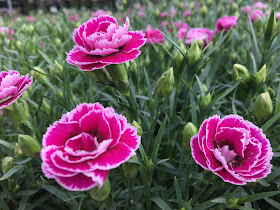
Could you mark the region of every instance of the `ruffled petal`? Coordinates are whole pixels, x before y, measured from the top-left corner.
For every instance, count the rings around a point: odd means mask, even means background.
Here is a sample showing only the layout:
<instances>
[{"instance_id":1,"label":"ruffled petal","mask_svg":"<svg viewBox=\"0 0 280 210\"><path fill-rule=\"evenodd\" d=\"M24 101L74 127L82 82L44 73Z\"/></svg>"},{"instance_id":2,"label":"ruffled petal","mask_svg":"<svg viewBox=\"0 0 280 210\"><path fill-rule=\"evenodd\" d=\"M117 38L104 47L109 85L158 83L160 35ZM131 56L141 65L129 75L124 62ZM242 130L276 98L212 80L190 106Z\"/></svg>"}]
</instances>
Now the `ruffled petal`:
<instances>
[{"instance_id":1,"label":"ruffled petal","mask_svg":"<svg viewBox=\"0 0 280 210\"><path fill-rule=\"evenodd\" d=\"M146 40L144 37L144 35L142 31L129 31L127 34L132 36L131 40L124 45L121 49L122 52L128 53L132 51L140 48L145 44Z\"/></svg>"},{"instance_id":2,"label":"ruffled petal","mask_svg":"<svg viewBox=\"0 0 280 210\"><path fill-rule=\"evenodd\" d=\"M198 134L197 134L193 136L190 141L191 148L192 154L192 156L196 162L198 164L202 167L207 170L209 170L208 165L207 167L206 161L207 161L204 154L201 150L198 143Z\"/></svg>"},{"instance_id":3,"label":"ruffled petal","mask_svg":"<svg viewBox=\"0 0 280 210\"><path fill-rule=\"evenodd\" d=\"M111 64L118 64L126 62L134 59L138 57L141 53L141 51L137 50L135 50L129 53L119 52L100 58L102 63Z\"/></svg>"},{"instance_id":4,"label":"ruffled petal","mask_svg":"<svg viewBox=\"0 0 280 210\"><path fill-rule=\"evenodd\" d=\"M100 63L95 63L93 64L83 65L79 66L79 69L83 71L91 71L100 69L110 64Z\"/></svg>"},{"instance_id":5,"label":"ruffled petal","mask_svg":"<svg viewBox=\"0 0 280 210\"><path fill-rule=\"evenodd\" d=\"M135 127L131 126L129 127L123 132L119 141L120 142L124 143L125 144L134 150L134 151L138 149L141 142L141 137L137 135L137 129Z\"/></svg>"},{"instance_id":6,"label":"ruffled petal","mask_svg":"<svg viewBox=\"0 0 280 210\"><path fill-rule=\"evenodd\" d=\"M82 51L80 50L79 46L76 45L67 55L66 61L71 64L74 65L85 65L89 64L98 63L100 62L100 57L98 56L90 55L86 54Z\"/></svg>"}]
</instances>

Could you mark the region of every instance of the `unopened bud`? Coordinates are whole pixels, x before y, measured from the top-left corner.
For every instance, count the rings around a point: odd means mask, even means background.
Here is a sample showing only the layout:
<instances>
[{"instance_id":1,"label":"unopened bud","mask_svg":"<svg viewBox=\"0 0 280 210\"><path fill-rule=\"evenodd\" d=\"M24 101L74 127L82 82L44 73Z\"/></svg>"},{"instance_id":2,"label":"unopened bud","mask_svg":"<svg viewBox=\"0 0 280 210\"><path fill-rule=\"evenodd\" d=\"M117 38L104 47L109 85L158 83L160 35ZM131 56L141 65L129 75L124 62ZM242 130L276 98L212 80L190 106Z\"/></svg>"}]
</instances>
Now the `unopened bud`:
<instances>
[{"instance_id":1,"label":"unopened bud","mask_svg":"<svg viewBox=\"0 0 280 210\"><path fill-rule=\"evenodd\" d=\"M241 84L245 87L247 87L251 80L250 75L246 67L242 65L238 64L234 64L233 67L232 73L231 75L234 81L238 81L238 80L242 79L242 80Z\"/></svg>"},{"instance_id":2,"label":"unopened bud","mask_svg":"<svg viewBox=\"0 0 280 210\"><path fill-rule=\"evenodd\" d=\"M263 83L265 82L266 78L267 69L266 68L266 64L255 74L256 82L257 86L259 86Z\"/></svg>"},{"instance_id":3,"label":"unopened bud","mask_svg":"<svg viewBox=\"0 0 280 210\"><path fill-rule=\"evenodd\" d=\"M191 66L198 61L201 57L201 50L199 46L198 45L197 41L195 40L191 45L191 46L188 51L186 57L187 55L187 58L189 66Z\"/></svg>"},{"instance_id":4,"label":"unopened bud","mask_svg":"<svg viewBox=\"0 0 280 210\"><path fill-rule=\"evenodd\" d=\"M200 8L200 12L203 17L205 17L206 16L208 12L208 8L204 5Z\"/></svg>"},{"instance_id":5,"label":"unopened bud","mask_svg":"<svg viewBox=\"0 0 280 210\"><path fill-rule=\"evenodd\" d=\"M62 44L61 40L59 38L55 38L54 41L55 44L57 48L61 48Z\"/></svg>"},{"instance_id":6,"label":"unopened bud","mask_svg":"<svg viewBox=\"0 0 280 210\"><path fill-rule=\"evenodd\" d=\"M14 158L12 157L5 157L2 161L2 168L3 174L6 174L12 167L13 169L14 164L13 161L14 163Z\"/></svg>"},{"instance_id":7,"label":"unopened bud","mask_svg":"<svg viewBox=\"0 0 280 210\"><path fill-rule=\"evenodd\" d=\"M4 114L11 123L18 129L19 129L20 123L23 121L28 121L29 119L29 110L28 105L25 100L17 100L19 101L15 101L14 103L7 107L3 109L3 112Z\"/></svg>"},{"instance_id":8,"label":"unopened bud","mask_svg":"<svg viewBox=\"0 0 280 210\"><path fill-rule=\"evenodd\" d=\"M230 208L235 208L237 206L239 199L233 198L228 198L227 201L228 205L227 208L232 209Z\"/></svg>"},{"instance_id":9,"label":"unopened bud","mask_svg":"<svg viewBox=\"0 0 280 210\"><path fill-rule=\"evenodd\" d=\"M100 189L97 186L89 190L89 194L91 198L97 201L104 201L109 195L111 191L111 188L110 183L107 178Z\"/></svg>"},{"instance_id":10,"label":"unopened bud","mask_svg":"<svg viewBox=\"0 0 280 210\"><path fill-rule=\"evenodd\" d=\"M20 156L24 154L23 153L21 149L20 148L18 143L16 143L14 147L14 153L16 156Z\"/></svg>"},{"instance_id":11,"label":"unopened bud","mask_svg":"<svg viewBox=\"0 0 280 210\"><path fill-rule=\"evenodd\" d=\"M126 162L122 164L122 166L124 173L127 178L132 179L136 175L138 171L139 165L136 163L134 163ZM137 156L132 156L131 159L134 160L138 161L138 160Z\"/></svg>"},{"instance_id":12,"label":"unopened bud","mask_svg":"<svg viewBox=\"0 0 280 210\"><path fill-rule=\"evenodd\" d=\"M40 152L41 148L41 147L37 140L34 138L28 135L19 135L18 138L18 142L19 146L23 153L29 157L33 157L37 154L36 153Z\"/></svg>"},{"instance_id":13,"label":"unopened bud","mask_svg":"<svg viewBox=\"0 0 280 210\"><path fill-rule=\"evenodd\" d=\"M173 89L174 85L174 80L173 67L170 68L170 69L163 73L157 82L156 89L156 94L158 98L163 98L169 95Z\"/></svg>"},{"instance_id":14,"label":"unopened bud","mask_svg":"<svg viewBox=\"0 0 280 210\"><path fill-rule=\"evenodd\" d=\"M182 52L179 50L177 50L174 57L174 61L176 68L180 68L181 65L184 60L184 54L183 56L182 51L185 55L186 54L186 50L183 44L181 42L180 46L180 50L181 48Z\"/></svg>"},{"instance_id":15,"label":"unopened bud","mask_svg":"<svg viewBox=\"0 0 280 210\"><path fill-rule=\"evenodd\" d=\"M85 71L85 74L97 81L101 83L107 84L111 84L112 83L112 79L109 74L105 68L100 68L102 69L99 69L91 71Z\"/></svg>"},{"instance_id":16,"label":"unopened bud","mask_svg":"<svg viewBox=\"0 0 280 210\"><path fill-rule=\"evenodd\" d=\"M113 82L116 86L117 88L122 94L127 95L128 93L129 86L129 82L127 74L127 71L124 65L122 64L112 64L108 66L107 65L107 70L111 77Z\"/></svg>"},{"instance_id":17,"label":"unopened bud","mask_svg":"<svg viewBox=\"0 0 280 210\"><path fill-rule=\"evenodd\" d=\"M205 96L203 93L202 98L202 102L201 100L202 104L202 107L205 108L206 108L211 101L212 97L213 96L209 93Z\"/></svg>"},{"instance_id":18,"label":"unopened bud","mask_svg":"<svg viewBox=\"0 0 280 210\"><path fill-rule=\"evenodd\" d=\"M271 98L275 98L275 91L270 87L269 86L266 90L266 92L268 92Z\"/></svg>"},{"instance_id":19,"label":"unopened bud","mask_svg":"<svg viewBox=\"0 0 280 210\"><path fill-rule=\"evenodd\" d=\"M55 61L55 70L59 77L62 78L63 78L63 66L55 60L54 63Z\"/></svg>"},{"instance_id":20,"label":"unopened bud","mask_svg":"<svg viewBox=\"0 0 280 210\"><path fill-rule=\"evenodd\" d=\"M254 104L253 111L258 123L262 123L261 124L267 121L271 116L273 111L273 107L271 98L268 92L267 92L260 94L257 98Z\"/></svg>"},{"instance_id":21,"label":"unopened bud","mask_svg":"<svg viewBox=\"0 0 280 210\"><path fill-rule=\"evenodd\" d=\"M22 45L21 41L17 40L16 42L16 46L18 50L22 50Z\"/></svg>"},{"instance_id":22,"label":"unopened bud","mask_svg":"<svg viewBox=\"0 0 280 210\"><path fill-rule=\"evenodd\" d=\"M197 128L193 123L189 122L185 125L185 126L183 130L183 142L186 149L189 150L190 146L190 140L192 136L198 133L198 129Z\"/></svg>"},{"instance_id":23,"label":"unopened bud","mask_svg":"<svg viewBox=\"0 0 280 210\"><path fill-rule=\"evenodd\" d=\"M140 137L143 133L143 131L141 126L134 120L131 124L133 126L136 128L137 128L137 133Z\"/></svg>"},{"instance_id":24,"label":"unopened bud","mask_svg":"<svg viewBox=\"0 0 280 210\"><path fill-rule=\"evenodd\" d=\"M51 116L51 112L52 110L50 105L44 100L43 99L42 106L42 110L50 117Z\"/></svg>"},{"instance_id":25,"label":"unopened bud","mask_svg":"<svg viewBox=\"0 0 280 210\"><path fill-rule=\"evenodd\" d=\"M31 70L31 74L34 78L35 79L39 81L39 82L43 82L43 79L47 80L45 79L47 79L46 72L41 68L37 66L33 68L36 70Z\"/></svg>"}]
</instances>

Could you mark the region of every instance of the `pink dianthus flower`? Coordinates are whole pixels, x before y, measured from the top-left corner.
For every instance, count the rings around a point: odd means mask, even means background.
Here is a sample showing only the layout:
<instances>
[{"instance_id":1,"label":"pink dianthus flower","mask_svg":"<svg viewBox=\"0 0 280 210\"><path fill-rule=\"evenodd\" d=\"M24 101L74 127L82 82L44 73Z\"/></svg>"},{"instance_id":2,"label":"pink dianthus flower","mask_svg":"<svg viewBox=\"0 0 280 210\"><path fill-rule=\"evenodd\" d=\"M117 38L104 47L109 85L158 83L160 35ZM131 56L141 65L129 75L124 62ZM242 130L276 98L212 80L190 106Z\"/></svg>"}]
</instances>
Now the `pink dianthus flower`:
<instances>
[{"instance_id":1,"label":"pink dianthus flower","mask_svg":"<svg viewBox=\"0 0 280 210\"><path fill-rule=\"evenodd\" d=\"M237 16L224 16L220 18L219 18L216 23L215 32L216 34L216 32L227 31L232 27L236 27L238 18Z\"/></svg>"},{"instance_id":2,"label":"pink dianthus flower","mask_svg":"<svg viewBox=\"0 0 280 210\"><path fill-rule=\"evenodd\" d=\"M182 28L178 31L177 36L178 38L183 39L185 35L186 32L187 32L186 38L185 43L185 44L190 45L195 40L197 40L199 44L203 46L204 47L213 40L213 33L210 29L204 28L190 28L189 31L188 29L184 28Z\"/></svg>"},{"instance_id":3,"label":"pink dianthus flower","mask_svg":"<svg viewBox=\"0 0 280 210\"><path fill-rule=\"evenodd\" d=\"M192 155L195 161L203 168L210 171L219 176L225 181L237 185L244 185L250 182L255 182L259 179L265 178L271 171L272 165L270 164L273 154L271 146L269 141L259 127L237 115L228 115L221 119L217 114L205 120L202 124L199 130L199 133L195 135L191 138L191 145Z\"/></svg>"},{"instance_id":4,"label":"pink dianthus flower","mask_svg":"<svg viewBox=\"0 0 280 210\"><path fill-rule=\"evenodd\" d=\"M73 22L78 20L80 18L79 15L72 15L74 16L70 16L69 15L68 20Z\"/></svg>"},{"instance_id":5,"label":"pink dianthus flower","mask_svg":"<svg viewBox=\"0 0 280 210\"><path fill-rule=\"evenodd\" d=\"M164 18L168 17L168 13L166 12L162 12L161 14L160 12L160 17L163 18Z\"/></svg>"},{"instance_id":6,"label":"pink dianthus flower","mask_svg":"<svg viewBox=\"0 0 280 210\"><path fill-rule=\"evenodd\" d=\"M185 12L183 16L186 17L190 16L191 15L191 11L189 10Z\"/></svg>"},{"instance_id":7,"label":"pink dianthus flower","mask_svg":"<svg viewBox=\"0 0 280 210\"><path fill-rule=\"evenodd\" d=\"M157 44L159 43L163 43L164 39L164 37L162 33L157 29L152 29L150 25L148 25L145 32L146 43L148 44L149 43L153 43Z\"/></svg>"},{"instance_id":8,"label":"pink dianthus flower","mask_svg":"<svg viewBox=\"0 0 280 210\"><path fill-rule=\"evenodd\" d=\"M263 12L260 10L253 10L251 15L250 16L250 20L253 22L262 17L263 16Z\"/></svg>"},{"instance_id":9,"label":"pink dianthus flower","mask_svg":"<svg viewBox=\"0 0 280 210\"><path fill-rule=\"evenodd\" d=\"M72 50L67 54L67 62L73 65L78 65L80 70L87 71L91 71L97 69L99 69L111 64L118 64L126 62L134 59L139 56L141 52L140 52L139 48L143 46L146 40L142 31L128 31L130 25L128 16L126 19L126 21L123 27L119 26L117 22L114 17L108 16L98 16L98 17L89 19L89 20L81 25L74 31L73 38L76 44Z\"/></svg>"},{"instance_id":10,"label":"pink dianthus flower","mask_svg":"<svg viewBox=\"0 0 280 210\"><path fill-rule=\"evenodd\" d=\"M19 72L14 70L10 70L9 72L3 71L0 72L0 110L5 108L14 103L21 95L25 90L29 88L33 81L32 77L29 78L29 75L22 76Z\"/></svg>"},{"instance_id":11,"label":"pink dianthus flower","mask_svg":"<svg viewBox=\"0 0 280 210\"><path fill-rule=\"evenodd\" d=\"M247 5L249 6L243 6L245 7L241 8L241 11L245 13L248 12L250 13L251 11L251 6Z\"/></svg>"},{"instance_id":12,"label":"pink dianthus flower","mask_svg":"<svg viewBox=\"0 0 280 210\"><path fill-rule=\"evenodd\" d=\"M71 111L63 115L61 119L53 123L47 130L43 137L41 155L42 163L41 167L43 172L47 178L53 178L63 187L68 190L75 191L85 191L97 186L100 188L106 180L109 170L119 166L133 156L140 145L141 137L137 135L137 129L128 123L125 117L116 113L112 107L105 108L99 103L90 104L84 103L79 105Z\"/></svg>"},{"instance_id":13,"label":"pink dianthus flower","mask_svg":"<svg viewBox=\"0 0 280 210\"><path fill-rule=\"evenodd\" d=\"M27 20L30 22L35 22L37 19L31 16L26 16Z\"/></svg>"},{"instance_id":14,"label":"pink dianthus flower","mask_svg":"<svg viewBox=\"0 0 280 210\"><path fill-rule=\"evenodd\" d=\"M255 8L262 9L266 9L267 8L267 4L265 4L261 2L257 2L253 4L254 9Z\"/></svg>"}]
</instances>

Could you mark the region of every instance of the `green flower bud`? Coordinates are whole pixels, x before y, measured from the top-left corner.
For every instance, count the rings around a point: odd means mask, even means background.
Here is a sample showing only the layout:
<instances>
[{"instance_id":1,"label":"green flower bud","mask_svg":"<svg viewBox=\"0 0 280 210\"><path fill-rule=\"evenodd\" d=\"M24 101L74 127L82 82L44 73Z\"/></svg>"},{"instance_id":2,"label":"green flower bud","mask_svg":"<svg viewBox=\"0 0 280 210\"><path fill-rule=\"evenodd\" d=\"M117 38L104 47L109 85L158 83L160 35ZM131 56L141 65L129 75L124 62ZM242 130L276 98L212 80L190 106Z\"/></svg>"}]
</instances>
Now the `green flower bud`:
<instances>
[{"instance_id":1,"label":"green flower bud","mask_svg":"<svg viewBox=\"0 0 280 210\"><path fill-rule=\"evenodd\" d=\"M257 86L259 86L263 83L265 82L266 78L267 69L266 68L266 64L255 74L256 82Z\"/></svg>"},{"instance_id":2,"label":"green flower bud","mask_svg":"<svg viewBox=\"0 0 280 210\"><path fill-rule=\"evenodd\" d=\"M37 154L36 153L40 152L41 148L41 147L37 140L34 138L28 135L19 135L18 138L18 142L19 146L23 153L29 157L33 157Z\"/></svg>"},{"instance_id":3,"label":"green flower bud","mask_svg":"<svg viewBox=\"0 0 280 210\"><path fill-rule=\"evenodd\" d=\"M188 51L186 56L188 61L189 66L191 66L198 61L201 57L201 50L198 45L197 41L195 40L191 45L191 46Z\"/></svg>"},{"instance_id":4,"label":"green flower bud","mask_svg":"<svg viewBox=\"0 0 280 210\"><path fill-rule=\"evenodd\" d=\"M204 5L200 8L200 12L203 17L205 17L206 16L208 12L208 8Z\"/></svg>"},{"instance_id":5,"label":"green flower bud","mask_svg":"<svg viewBox=\"0 0 280 210\"><path fill-rule=\"evenodd\" d=\"M122 166L124 173L127 178L132 179L137 174L139 166L137 163L132 163L126 162L122 164ZM134 160L138 161L138 159L136 155L134 156L132 156L131 159Z\"/></svg>"},{"instance_id":6,"label":"green flower bud","mask_svg":"<svg viewBox=\"0 0 280 210\"><path fill-rule=\"evenodd\" d=\"M170 69L163 73L157 82L156 87L156 94L158 98L163 98L169 95L173 89L174 85L174 80L173 67L170 68Z\"/></svg>"},{"instance_id":7,"label":"green flower bud","mask_svg":"<svg viewBox=\"0 0 280 210\"><path fill-rule=\"evenodd\" d=\"M232 209L230 208L235 208L237 206L239 199L233 198L228 198L227 201L228 205L227 208Z\"/></svg>"},{"instance_id":8,"label":"green flower bud","mask_svg":"<svg viewBox=\"0 0 280 210\"><path fill-rule=\"evenodd\" d=\"M19 101L15 101L14 103L7 107L3 109L3 112L4 114L11 123L18 129L19 129L21 121L29 121L29 110L28 105L25 100L17 100Z\"/></svg>"},{"instance_id":9,"label":"green flower bud","mask_svg":"<svg viewBox=\"0 0 280 210\"><path fill-rule=\"evenodd\" d=\"M110 84L112 83L112 79L106 69L103 68L101 69L90 71L85 71L85 74L88 76L101 83Z\"/></svg>"},{"instance_id":10,"label":"green flower bud","mask_svg":"<svg viewBox=\"0 0 280 210\"><path fill-rule=\"evenodd\" d=\"M156 17L160 16L160 12L159 8L156 8L154 11L154 13Z\"/></svg>"},{"instance_id":11,"label":"green flower bud","mask_svg":"<svg viewBox=\"0 0 280 210\"><path fill-rule=\"evenodd\" d=\"M212 97L212 96L209 92L205 97L204 93L202 96L202 101L201 99L202 104L201 102L203 108L206 108L211 101Z\"/></svg>"},{"instance_id":12,"label":"green flower bud","mask_svg":"<svg viewBox=\"0 0 280 210\"><path fill-rule=\"evenodd\" d=\"M54 63L55 61L55 71L61 79L62 77L63 79L63 66L55 60Z\"/></svg>"},{"instance_id":13,"label":"green flower bud","mask_svg":"<svg viewBox=\"0 0 280 210\"><path fill-rule=\"evenodd\" d=\"M127 74L127 71L124 65L122 64L112 64L108 66L107 65L107 70L109 74L117 88L122 94L126 95L128 94L129 86L129 82Z\"/></svg>"},{"instance_id":14,"label":"green flower bud","mask_svg":"<svg viewBox=\"0 0 280 210\"><path fill-rule=\"evenodd\" d=\"M273 107L271 98L268 92L266 92L261 94L257 97L257 98L255 102L253 107L253 111L258 123L262 124L263 123L267 121L271 116L273 111Z\"/></svg>"},{"instance_id":15,"label":"green flower bud","mask_svg":"<svg viewBox=\"0 0 280 210\"><path fill-rule=\"evenodd\" d=\"M13 161L14 163L14 158L12 157L4 157L6 158L2 159L2 168L3 174L6 174L12 167L13 169L14 164Z\"/></svg>"},{"instance_id":16,"label":"green flower bud","mask_svg":"<svg viewBox=\"0 0 280 210\"><path fill-rule=\"evenodd\" d=\"M36 70L31 70L31 74L34 78L35 79L39 81L40 82L44 82L43 79L45 80L47 79L46 72L41 68L37 66L33 68Z\"/></svg>"},{"instance_id":17,"label":"green flower bud","mask_svg":"<svg viewBox=\"0 0 280 210\"><path fill-rule=\"evenodd\" d=\"M22 49L22 43L18 40L17 39L16 44L17 49L21 51Z\"/></svg>"},{"instance_id":18,"label":"green flower bud","mask_svg":"<svg viewBox=\"0 0 280 210\"><path fill-rule=\"evenodd\" d=\"M140 137L143 133L143 131L141 126L134 120L131 125L135 127L136 129L137 127L137 133Z\"/></svg>"},{"instance_id":19,"label":"green flower bud","mask_svg":"<svg viewBox=\"0 0 280 210\"><path fill-rule=\"evenodd\" d=\"M267 92L268 92L271 98L275 98L275 94L276 95L274 90L270 87L268 87L266 91Z\"/></svg>"},{"instance_id":20,"label":"green flower bud","mask_svg":"<svg viewBox=\"0 0 280 210\"><path fill-rule=\"evenodd\" d=\"M198 130L196 126L193 123L189 122L185 125L185 126L183 130L183 142L186 149L189 150L190 148L190 141L191 137L195 135L196 134L198 134Z\"/></svg>"},{"instance_id":21,"label":"green flower bud","mask_svg":"<svg viewBox=\"0 0 280 210\"><path fill-rule=\"evenodd\" d=\"M101 188L98 188L97 186L89 190L89 194L91 198L97 201L104 201L109 195L111 191L111 188L110 183L107 178Z\"/></svg>"},{"instance_id":22,"label":"green flower bud","mask_svg":"<svg viewBox=\"0 0 280 210\"><path fill-rule=\"evenodd\" d=\"M62 44L61 40L59 38L55 38L54 41L55 44L57 48L61 48Z\"/></svg>"},{"instance_id":23,"label":"green flower bud","mask_svg":"<svg viewBox=\"0 0 280 210\"><path fill-rule=\"evenodd\" d=\"M182 53L178 50L177 50L174 57L174 62L177 69L180 68L181 65L184 60L184 57ZM180 48L184 53L185 54L186 54L186 50L183 44L181 42L180 44Z\"/></svg>"},{"instance_id":24,"label":"green flower bud","mask_svg":"<svg viewBox=\"0 0 280 210\"><path fill-rule=\"evenodd\" d=\"M29 25L28 30L29 34L32 34L34 30L35 29L33 25Z\"/></svg>"},{"instance_id":25,"label":"green flower bud","mask_svg":"<svg viewBox=\"0 0 280 210\"><path fill-rule=\"evenodd\" d=\"M238 64L234 64L233 66L232 75L231 73L232 78L234 81L238 81L238 80L242 79L242 82L241 83L243 87L247 87L251 80L250 75L246 67L242 65Z\"/></svg>"},{"instance_id":26,"label":"green flower bud","mask_svg":"<svg viewBox=\"0 0 280 210\"><path fill-rule=\"evenodd\" d=\"M194 9L195 5L195 1L194 3L193 1L189 3L189 7L191 10Z\"/></svg>"},{"instance_id":27,"label":"green flower bud","mask_svg":"<svg viewBox=\"0 0 280 210\"><path fill-rule=\"evenodd\" d=\"M24 154L23 153L21 149L20 148L19 144L17 142L14 147L14 153L16 156L20 156Z\"/></svg>"},{"instance_id":28,"label":"green flower bud","mask_svg":"<svg viewBox=\"0 0 280 210\"><path fill-rule=\"evenodd\" d=\"M42 105L42 109L45 113L46 114L50 117L51 115L52 109L50 105L44 100L43 99Z\"/></svg>"}]
</instances>

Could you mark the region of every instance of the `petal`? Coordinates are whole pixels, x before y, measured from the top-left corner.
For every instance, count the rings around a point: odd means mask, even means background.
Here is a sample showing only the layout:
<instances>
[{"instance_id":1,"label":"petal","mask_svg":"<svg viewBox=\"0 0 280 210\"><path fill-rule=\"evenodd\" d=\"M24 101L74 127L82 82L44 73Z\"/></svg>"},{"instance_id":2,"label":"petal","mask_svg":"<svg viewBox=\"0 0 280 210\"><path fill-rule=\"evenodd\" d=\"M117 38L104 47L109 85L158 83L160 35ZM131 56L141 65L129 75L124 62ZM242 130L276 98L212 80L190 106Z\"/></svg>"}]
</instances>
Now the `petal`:
<instances>
[{"instance_id":1,"label":"petal","mask_svg":"<svg viewBox=\"0 0 280 210\"><path fill-rule=\"evenodd\" d=\"M81 128L84 132L89 133L97 137L99 143L100 142L103 140L106 140L111 139L111 132L109 124L105 117L102 110L93 110L83 116L80 120L80 124Z\"/></svg>"},{"instance_id":2,"label":"petal","mask_svg":"<svg viewBox=\"0 0 280 210\"><path fill-rule=\"evenodd\" d=\"M100 57L92 55L85 54L85 53L81 51L77 45L67 54L67 56L66 60L69 64L76 65L85 65L94 63L98 63L100 61Z\"/></svg>"},{"instance_id":3,"label":"petal","mask_svg":"<svg viewBox=\"0 0 280 210\"><path fill-rule=\"evenodd\" d=\"M107 111L105 111L109 109L106 108L104 111L105 114L104 115L109 124L111 132L111 137L113 140L109 146L109 148L113 147L118 143L121 136L121 126L119 121L115 113L111 113Z\"/></svg>"},{"instance_id":4,"label":"petal","mask_svg":"<svg viewBox=\"0 0 280 210\"><path fill-rule=\"evenodd\" d=\"M119 28L114 31L116 32L112 35L112 39L113 43L116 39L120 39L123 35L127 34L130 24L129 19L130 18L126 17L126 21L123 27L119 26Z\"/></svg>"},{"instance_id":5,"label":"petal","mask_svg":"<svg viewBox=\"0 0 280 210\"><path fill-rule=\"evenodd\" d=\"M268 176L271 172L272 166L273 165L269 164L265 167L264 171L263 169L260 173L250 176L252 175L246 176L241 176L248 182L255 182L259 179L261 179L267 177L267 174Z\"/></svg>"},{"instance_id":6,"label":"petal","mask_svg":"<svg viewBox=\"0 0 280 210\"><path fill-rule=\"evenodd\" d=\"M6 75L2 80L1 84L1 88L4 88L12 86L16 86L18 82L20 79L20 75L17 71L17 73Z\"/></svg>"},{"instance_id":7,"label":"petal","mask_svg":"<svg viewBox=\"0 0 280 210\"><path fill-rule=\"evenodd\" d=\"M215 138L218 145L221 149L224 145L228 145L230 150L234 150L237 155L243 158L244 156L245 144L246 138L246 134L234 128L223 127L220 131L220 132L215 135Z\"/></svg>"},{"instance_id":8,"label":"petal","mask_svg":"<svg viewBox=\"0 0 280 210\"><path fill-rule=\"evenodd\" d=\"M234 177L229 173L228 172L227 170L223 169L223 170L212 172L215 174L219 176L226 182L228 182L235 185L245 185L248 184L244 181L239 180Z\"/></svg>"},{"instance_id":9,"label":"petal","mask_svg":"<svg viewBox=\"0 0 280 210\"><path fill-rule=\"evenodd\" d=\"M41 166L42 172L44 173L45 177L49 178L48 179L56 177L55 176L55 175L49 171L48 171L47 167L48 168L46 164L43 162Z\"/></svg>"},{"instance_id":10,"label":"petal","mask_svg":"<svg viewBox=\"0 0 280 210\"><path fill-rule=\"evenodd\" d=\"M54 164L51 158L52 155L55 154L56 151L62 149L55 146L51 146L43 148L42 147L41 154L41 158L43 162L42 167L43 168L44 166L44 171L42 172L46 171L46 177L52 178L55 176L60 176L67 177L72 176L78 174L75 172L73 172L59 168Z\"/></svg>"},{"instance_id":11,"label":"petal","mask_svg":"<svg viewBox=\"0 0 280 210\"><path fill-rule=\"evenodd\" d=\"M82 173L80 173L76 175L71 177L55 177L55 180L63 187L68 190L73 191L85 191L90 189L96 186L98 183L92 179L93 178L87 176Z\"/></svg>"},{"instance_id":12,"label":"petal","mask_svg":"<svg viewBox=\"0 0 280 210\"><path fill-rule=\"evenodd\" d=\"M121 49L122 52L128 53L132 51L140 48L145 44L146 40L144 37L144 35L142 31L129 31L127 34L132 36L132 39L124 45Z\"/></svg>"},{"instance_id":13,"label":"petal","mask_svg":"<svg viewBox=\"0 0 280 210\"><path fill-rule=\"evenodd\" d=\"M66 147L71 148L74 152L81 151L88 151L90 152L94 150L98 147L98 143L96 139L95 139L90 135L86 133L80 133L82 134L73 137L67 140L67 141L65 144Z\"/></svg>"},{"instance_id":14,"label":"petal","mask_svg":"<svg viewBox=\"0 0 280 210\"><path fill-rule=\"evenodd\" d=\"M107 48L97 49L91 51L90 54L93 55L102 55L100 56L110 55L110 54L118 52L120 50L111 48L109 48L114 46L107 45ZM103 42L106 40L101 40L100 42L95 42L97 43L101 43L103 41Z\"/></svg>"},{"instance_id":15,"label":"petal","mask_svg":"<svg viewBox=\"0 0 280 210\"><path fill-rule=\"evenodd\" d=\"M3 89L2 90L0 93L0 103L2 103L8 100L12 97L17 93L17 87L13 86L9 87L7 87Z\"/></svg>"},{"instance_id":16,"label":"petal","mask_svg":"<svg viewBox=\"0 0 280 210\"><path fill-rule=\"evenodd\" d=\"M206 128L208 121L208 119L206 119L206 121L205 119L200 127L198 135L198 143L201 150L203 151L202 146L202 142L203 136L205 139L206 132Z\"/></svg>"},{"instance_id":17,"label":"petal","mask_svg":"<svg viewBox=\"0 0 280 210\"><path fill-rule=\"evenodd\" d=\"M206 127L206 137L205 142L208 149L212 151L216 148L217 148L217 145L214 137L215 137L217 126L220 120L220 117L218 115L214 115L213 117L208 118L208 121Z\"/></svg>"},{"instance_id":18,"label":"petal","mask_svg":"<svg viewBox=\"0 0 280 210\"><path fill-rule=\"evenodd\" d=\"M118 64L126 62L134 59L138 57L141 53L141 51L137 50L135 50L129 53L119 52L100 58L102 63L111 64Z\"/></svg>"},{"instance_id":19,"label":"petal","mask_svg":"<svg viewBox=\"0 0 280 210\"><path fill-rule=\"evenodd\" d=\"M47 131L44 135L43 138L42 143L44 147L52 145L60 146L64 146L66 142L68 139L81 133L82 133L81 128L80 130L79 123L77 122L62 122L56 121L49 127L48 127Z\"/></svg>"},{"instance_id":20,"label":"petal","mask_svg":"<svg viewBox=\"0 0 280 210\"><path fill-rule=\"evenodd\" d=\"M83 71L91 71L100 69L108 65L109 64L101 63L96 63L92 64L84 65L79 66L79 69Z\"/></svg>"},{"instance_id":21,"label":"petal","mask_svg":"<svg viewBox=\"0 0 280 210\"><path fill-rule=\"evenodd\" d=\"M131 126L129 127L123 132L119 141L120 142L124 143L125 144L131 148L135 151L138 149L141 142L141 136L138 136L137 133L137 129L135 127Z\"/></svg>"},{"instance_id":22,"label":"petal","mask_svg":"<svg viewBox=\"0 0 280 210\"><path fill-rule=\"evenodd\" d=\"M92 169L95 170L93 169L107 170L112 169L117 167L128 160L129 159L134 155L136 154L133 149L127 146L126 144L119 142L116 146L110 149L103 153L93 160L90 160L88 161L91 166L92 164Z\"/></svg>"},{"instance_id":23,"label":"petal","mask_svg":"<svg viewBox=\"0 0 280 210\"><path fill-rule=\"evenodd\" d=\"M92 178L93 181L97 182L97 185L100 189L104 183L108 175L109 170L94 170L94 171L82 173L85 175Z\"/></svg>"},{"instance_id":24,"label":"petal","mask_svg":"<svg viewBox=\"0 0 280 210\"><path fill-rule=\"evenodd\" d=\"M197 164L198 164L202 167L207 170L209 170L209 169L206 163L206 159L204 154L201 150L198 143L198 134L197 134L192 137L190 142L191 146L192 155Z\"/></svg>"}]
</instances>

